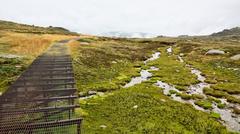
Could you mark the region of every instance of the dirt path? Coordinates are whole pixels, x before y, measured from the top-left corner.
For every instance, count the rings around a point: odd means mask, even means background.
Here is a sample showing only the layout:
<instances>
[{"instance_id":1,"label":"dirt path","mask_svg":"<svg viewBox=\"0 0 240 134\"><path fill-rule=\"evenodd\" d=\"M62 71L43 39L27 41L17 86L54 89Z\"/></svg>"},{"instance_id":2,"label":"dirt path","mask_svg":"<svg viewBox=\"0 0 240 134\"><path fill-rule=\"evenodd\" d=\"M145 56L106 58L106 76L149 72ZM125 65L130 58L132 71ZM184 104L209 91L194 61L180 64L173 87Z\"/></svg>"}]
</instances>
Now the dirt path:
<instances>
[{"instance_id":1,"label":"dirt path","mask_svg":"<svg viewBox=\"0 0 240 134\"><path fill-rule=\"evenodd\" d=\"M74 76L72 67L72 63L68 48L66 44L64 44L68 41L62 41L51 46L45 53L38 57L20 77L12 85L0 98L0 132L7 133L59 133L80 133L80 127L81 119L74 119L74 109L80 107L76 105L74 100L78 98L77 93L75 86Z\"/></svg>"}]
</instances>

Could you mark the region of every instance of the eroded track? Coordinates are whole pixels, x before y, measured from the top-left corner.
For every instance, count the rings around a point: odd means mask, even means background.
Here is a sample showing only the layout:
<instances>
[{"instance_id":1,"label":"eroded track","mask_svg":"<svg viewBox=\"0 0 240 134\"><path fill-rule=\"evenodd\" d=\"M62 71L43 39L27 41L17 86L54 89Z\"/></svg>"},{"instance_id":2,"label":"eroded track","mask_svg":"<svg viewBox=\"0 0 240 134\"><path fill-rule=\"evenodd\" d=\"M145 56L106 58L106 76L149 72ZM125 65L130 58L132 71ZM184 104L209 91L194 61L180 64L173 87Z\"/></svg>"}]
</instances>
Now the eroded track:
<instances>
[{"instance_id":1,"label":"eroded track","mask_svg":"<svg viewBox=\"0 0 240 134\"><path fill-rule=\"evenodd\" d=\"M74 103L76 98L78 98L76 89L75 84L71 58L69 54L67 46L64 44L67 43L63 41L55 44L49 48L46 52L37 58L29 67L5 93L1 96L0 101L0 134L30 134L34 133L41 134L58 134L65 133L72 134L80 133L80 126L82 119L74 117L74 109L80 107Z\"/></svg>"}]
</instances>

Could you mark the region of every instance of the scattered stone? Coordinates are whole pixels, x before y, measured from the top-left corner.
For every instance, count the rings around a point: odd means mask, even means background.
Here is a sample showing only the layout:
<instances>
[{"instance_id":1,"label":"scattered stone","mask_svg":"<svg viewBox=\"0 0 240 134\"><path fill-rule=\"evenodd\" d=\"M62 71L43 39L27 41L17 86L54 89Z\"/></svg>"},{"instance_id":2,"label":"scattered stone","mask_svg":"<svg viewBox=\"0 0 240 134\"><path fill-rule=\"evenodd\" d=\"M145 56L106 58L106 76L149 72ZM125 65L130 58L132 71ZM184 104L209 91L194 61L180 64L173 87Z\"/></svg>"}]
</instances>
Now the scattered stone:
<instances>
[{"instance_id":1,"label":"scattered stone","mask_svg":"<svg viewBox=\"0 0 240 134\"><path fill-rule=\"evenodd\" d=\"M238 54L233 56L229 59L234 60L240 60L240 54Z\"/></svg>"},{"instance_id":2,"label":"scattered stone","mask_svg":"<svg viewBox=\"0 0 240 134\"><path fill-rule=\"evenodd\" d=\"M11 59L18 58L22 58L23 56L16 55L10 54L0 54L0 57L3 58L7 58Z\"/></svg>"},{"instance_id":3,"label":"scattered stone","mask_svg":"<svg viewBox=\"0 0 240 134\"><path fill-rule=\"evenodd\" d=\"M179 54L181 57L185 55L182 53Z\"/></svg>"},{"instance_id":4,"label":"scattered stone","mask_svg":"<svg viewBox=\"0 0 240 134\"><path fill-rule=\"evenodd\" d=\"M82 42L79 44L84 45L89 45L89 43L87 42Z\"/></svg>"},{"instance_id":5,"label":"scattered stone","mask_svg":"<svg viewBox=\"0 0 240 134\"><path fill-rule=\"evenodd\" d=\"M164 99L159 99L163 102L166 102L166 100Z\"/></svg>"},{"instance_id":6,"label":"scattered stone","mask_svg":"<svg viewBox=\"0 0 240 134\"><path fill-rule=\"evenodd\" d=\"M112 61L113 65L114 64L118 63L116 61Z\"/></svg>"},{"instance_id":7,"label":"scattered stone","mask_svg":"<svg viewBox=\"0 0 240 134\"><path fill-rule=\"evenodd\" d=\"M79 92L79 96L81 97L85 97L86 95L87 94L83 92Z\"/></svg>"},{"instance_id":8,"label":"scattered stone","mask_svg":"<svg viewBox=\"0 0 240 134\"><path fill-rule=\"evenodd\" d=\"M96 95L98 93L95 91L88 91L88 95Z\"/></svg>"},{"instance_id":9,"label":"scattered stone","mask_svg":"<svg viewBox=\"0 0 240 134\"><path fill-rule=\"evenodd\" d=\"M181 71L177 69L176 72L179 73Z\"/></svg>"},{"instance_id":10,"label":"scattered stone","mask_svg":"<svg viewBox=\"0 0 240 134\"><path fill-rule=\"evenodd\" d=\"M104 125L100 125L101 126L99 127L104 129L108 126Z\"/></svg>"},{"instance_id":11,"label":"scattered stone","mask_svg":"<svg viewBox=\"0 0 240 134\"><path fill-rule=\"evenodd\" d=\"M171 54L172 52L172 47L170 47L167 49L167 53Z\"/></svg>"},{"instance_id":12,"label":"scattered stone","mask_svg":"<svg viewBox=\"0 0 240 134\"><path fill-rule=\"evenodd\" d=\"M22 66L21 65L17 65L14 67L18 68L22 68Z\"/></svg>"},{"instance_id":13,"label":"scattered stone","mask_svg":"<svg viewBox=\"0 0 240 134\"><path fill-rule=\"evenodd\" d=\"M102 96L104 96L104 93L102 92L98 92L97 95Z\"/></svg>"},{"instance_id":14,"label":"scattered stone","mask_svg":"<svg viewBox=\"0 0 240 134\"><path fill-rule=\"evenodd\" d=\"M234 107L233 109L233 113L238 114L240 114L240 108L238 107Z\"/></svg>"},{"instance_id":15,"label":"scattered stone","mask_svg":"<svg viewBox=\"0 0 240 134\"><path fill-rule=\"evenodd\" d=\"M220 50L214 49L210 50L205 54L208 55L221 55L225 54L225 52Z\"/></svg>"},{"instance_id":16,"label":"scattered stone","mask_svg":"<svg viewBox=\"0 0 240 134\"><path fill-rule=\"evenodd\" d=\"M133 106L134 109L137 109L138 107L138 105Z\"/></svg>"}]
</instances>

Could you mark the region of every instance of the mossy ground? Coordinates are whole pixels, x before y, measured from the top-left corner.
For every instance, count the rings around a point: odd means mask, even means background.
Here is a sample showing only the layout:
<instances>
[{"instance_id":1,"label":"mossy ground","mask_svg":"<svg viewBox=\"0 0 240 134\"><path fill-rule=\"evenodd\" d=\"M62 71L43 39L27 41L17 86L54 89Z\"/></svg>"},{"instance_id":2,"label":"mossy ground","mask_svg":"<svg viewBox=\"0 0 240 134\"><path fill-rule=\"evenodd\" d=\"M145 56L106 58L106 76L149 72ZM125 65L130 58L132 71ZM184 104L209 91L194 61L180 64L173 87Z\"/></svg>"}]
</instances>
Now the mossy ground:
<instances>
[{"instance_id":1,"label":"mossy ground","mask_svg":"<svg viewBox=\"0 0 240 134\"><path fill-rule=\"evenodd\" d=\"M83 133L101 133L105 134L110 133L157 133L163 132L174 133L227 133L226 129L218 122L213 118L216 118L216 115L208 115L208 114L194 109L191 105L179 103L171 100L167 97L161 93L161 89L148 83L144 83L130 88L114 91L111 95L104 97L98 97L93 99L80 101L82 108L81 113L83 113L84 120L83 127ZM105 127L101 127L103 124Z\"/></svg>"},{"instance_id":2,"label":"mossy ground","mask_svg":"<svg viewBox=\"0 0 240 134\"><path fill-rule=\"evenodd\" d=\"M203 101L204 96L196 94L192 95L185 94L185 92L190 85L198 83L197 77L191 73L191 69L185 66L190 63L193 67L202 70L208 81L212 79L209 77L214 75L211 71L216 70L212 62L216 60L219 56L212 57L204 55L209 46L201 46L202 44L194 41L184 44L188 41L184 41L177 39L153 39L149 40L97 38L95 37L86 37L74 42L70 43L72 54L74 61L74 68L78 87L80 92L86 92L90 90L103 91L112 91L104 96L98 96L91 99L80 101L81 108L77 112L84 117L83 130L84 133L156 133L160 132L185 133L227 133L226 128L221 125L218 121L219 117L217 113L208 114L196 110L190 105L170 100L170 98L164 95L161 89L152 85L158 80L160 80L173 85L184 93L180 94L175 92L170 93L177 94L183 98L188 99L196 99L199 105L206 108L210 108L211 104L216 102L218 99L209 95L207 100ZM121 87L133 77L139 74L140 68L147 69L151 66L154 66L160 69L152 72L153 76L150 80L138 85L125 89ZM158 51L162 52L160 58L145 65L142 62L153 53ZM177 57L180 53L184 54L183 58L188 63L183 63L179 62ZM166 50L170 45L173 46L174 51L172 55L167 54ZM219 72L219 77L224 78L224 73ZM224 107L221 102L217 102L220 108ZM231 78L237 81L235 76L227 75ZM220 45L214 45L217 47L223 47ZM205 57L208 61L204 60Z\"/></svg>"}]
</instances>

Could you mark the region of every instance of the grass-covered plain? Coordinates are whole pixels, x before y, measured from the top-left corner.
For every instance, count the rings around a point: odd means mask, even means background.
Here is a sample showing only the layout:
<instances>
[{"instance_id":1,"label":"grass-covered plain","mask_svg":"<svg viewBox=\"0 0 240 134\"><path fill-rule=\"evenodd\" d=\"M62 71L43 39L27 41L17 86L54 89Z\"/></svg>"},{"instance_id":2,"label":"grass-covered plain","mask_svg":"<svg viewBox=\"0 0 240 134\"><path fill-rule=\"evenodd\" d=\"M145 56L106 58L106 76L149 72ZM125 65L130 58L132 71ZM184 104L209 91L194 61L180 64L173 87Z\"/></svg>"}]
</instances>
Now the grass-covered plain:
<instances>
[{"instance_id":1,"label":"grass-covered plain","mask_svg":"<svg viewBox=\"0 0 240 134\"><path fill-rule=\"evenodd\" d=\"M221 102L218 98L227 98L228 101L236 103L238 99L231 94L236 94L238 89L233 88L227 91L220 83L225 83L234 87L238 81L238 71L234 71L227 68L239 68L239 61L233 61L228 59L233 55L238 53L234 49L238 49L237 43L230 43L227 50L224 44L220 44L221 41L202 38L185 39L171 38L141 39L118 39L95 37L88 36L86 37L81 37L78 41L74 41L69 44L74 62L74 69L76 78L77 86L80 92L97 91L108 92L103 96L99 96L79 102L82 107L76 112L84 117L83 129L84 133L157 133L161 132L184 133L227 133L226 128L218 122L220 115L214 112L206 113L195 110L191 105L185 104L171 100L168 96L163 95L162 90L152 84L159 80L173 85L183 93L170 92L177 95L186 100L192 99L196 100L195 104L206 109L211 109L214 102L220 108L224 108L225 104ZM209 88L203 89L208 98L204 101L204 96L197 94L189 95L185 92L189 86L198 83L197 76L191 73L191 69L185 65L189 65L202 71L204 76L208 79L205 81L213 85ZM160 69L152 71L153 77L143 84L138 85L125 89L121 87L130 81L131 77L138 76L141 69L149 69L152 65ZM160 58L145 65L142 63L152 54L157 51L161 52ZM220 49L225 51L232 50L224 55L206 55L207 50L214 49ZM167 54L166 49L171 45L174 50L172 54ZM184 63L179 62L178 55L183 55ZM224 94L227 96L218 96L214 94ZM224 67L219 67L219 64ZM220 87L221 89L213 88Z\"/></svg>"},{"instance_id":2,"label":"grass-covered plain","mask_svg":"<svg viewBox=\"0 0 240 134\"><path fill-rule=\"evenodd\" d=\"M74 61L74 67L77 84L77 86L81 92L86 92L90 90L97 91L107 91L119 89L134 76L139 75L140 67L142 63L141 61L145 60L149 56L156 50L160 47L167 45L160 41L151 43L135 40L113 39L106 38L88 37L81 37L78 41L74 41L69 44L72 54Z\"/></svg>"}]
</instances>

